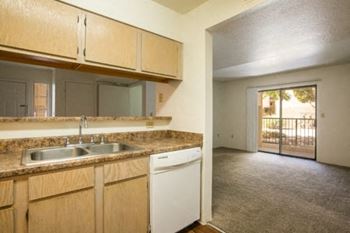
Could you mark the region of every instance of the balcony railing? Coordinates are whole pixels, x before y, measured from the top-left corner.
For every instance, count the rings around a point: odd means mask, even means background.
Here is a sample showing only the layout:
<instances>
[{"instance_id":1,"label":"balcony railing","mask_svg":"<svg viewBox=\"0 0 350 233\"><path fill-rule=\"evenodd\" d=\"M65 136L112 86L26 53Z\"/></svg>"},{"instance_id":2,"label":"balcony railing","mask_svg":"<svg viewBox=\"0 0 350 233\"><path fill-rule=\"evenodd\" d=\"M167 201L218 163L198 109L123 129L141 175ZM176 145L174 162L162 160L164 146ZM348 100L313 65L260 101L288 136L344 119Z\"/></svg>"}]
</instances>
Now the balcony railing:
<instances>
[{"instance_id":1,"label":"balcony railing","mask_svg":"<svg viewBox=\"0 0 350 233\"><path fill-rule=\"evenodd\" d=\"M314 146L316 141L316 120L308 118L282 118L281 120L278 118L266 118L262 118L261 135L261 140L263 143L278 144L282 139L282 145L308 146ZM279 127L282 122L282 128Z\"/></svg>"}]
</instances>

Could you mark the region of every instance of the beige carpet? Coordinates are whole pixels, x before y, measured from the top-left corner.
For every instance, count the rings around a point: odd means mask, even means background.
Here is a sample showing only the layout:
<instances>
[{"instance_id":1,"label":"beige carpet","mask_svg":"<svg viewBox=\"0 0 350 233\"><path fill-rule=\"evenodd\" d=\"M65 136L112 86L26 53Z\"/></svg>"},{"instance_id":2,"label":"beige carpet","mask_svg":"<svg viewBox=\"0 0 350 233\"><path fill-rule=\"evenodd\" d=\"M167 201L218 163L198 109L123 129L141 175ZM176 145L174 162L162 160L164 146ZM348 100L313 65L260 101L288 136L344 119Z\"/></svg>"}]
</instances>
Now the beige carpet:
<instances>
[{"instance_id":1,"label":"beige carpet","mask_svg":"<svg viewBox=\"0 0 350 233\"><path fill-rule=\"evenodd\" d=\"M280 233L298 232L303 233L343 233L350 232L350 169L321 164L314 161L261 153L245 153L229 149L215 149L214 153L213 182L213 219L212 224L230 233L240 232L245 233L259 233L263 232Z\"/></svg>"}]
</instances>

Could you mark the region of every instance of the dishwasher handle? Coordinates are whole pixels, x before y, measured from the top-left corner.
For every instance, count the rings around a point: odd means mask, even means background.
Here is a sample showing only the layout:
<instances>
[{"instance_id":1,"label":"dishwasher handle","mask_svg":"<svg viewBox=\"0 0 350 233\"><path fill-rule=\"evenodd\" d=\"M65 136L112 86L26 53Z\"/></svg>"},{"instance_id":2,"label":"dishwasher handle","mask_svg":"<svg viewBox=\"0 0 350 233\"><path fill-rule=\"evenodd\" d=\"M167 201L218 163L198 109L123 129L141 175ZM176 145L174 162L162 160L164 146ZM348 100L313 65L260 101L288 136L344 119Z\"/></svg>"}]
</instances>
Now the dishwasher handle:
<instances>
[{"instance_id":1,"label":"dishwasher handle","mask_svg":"<svg viewBox=\"0 0 350 233\"><path fill-rule=\"evenodd\" d=\"M179 164L167 166L162 166L152 169L150 173L153 174L157 174L173 170L188 166L192 165L193 164L200 163L201 159L202 158L197 158L197 159L187 162Z\"/></svg>"}]
</instances>

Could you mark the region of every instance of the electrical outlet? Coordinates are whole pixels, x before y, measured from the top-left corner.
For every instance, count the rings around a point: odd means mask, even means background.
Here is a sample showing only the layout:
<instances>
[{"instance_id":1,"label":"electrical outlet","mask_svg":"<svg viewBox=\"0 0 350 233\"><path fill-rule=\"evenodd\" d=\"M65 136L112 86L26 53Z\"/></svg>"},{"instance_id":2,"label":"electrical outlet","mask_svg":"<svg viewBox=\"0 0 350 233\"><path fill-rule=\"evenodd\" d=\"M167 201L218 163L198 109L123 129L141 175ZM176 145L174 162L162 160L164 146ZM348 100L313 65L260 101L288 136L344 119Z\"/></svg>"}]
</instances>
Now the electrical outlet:
<instances>
[{"instance_id":1,"label":"electrical outlet","mask_svg":"<svg viewBox=\"0 0 350 233\"><path fill-rule=\"evenodd\" d=\"M159 93L158 95L158 99L159 103L163 103L163 93Z\"/></svg>"}]
</instances>

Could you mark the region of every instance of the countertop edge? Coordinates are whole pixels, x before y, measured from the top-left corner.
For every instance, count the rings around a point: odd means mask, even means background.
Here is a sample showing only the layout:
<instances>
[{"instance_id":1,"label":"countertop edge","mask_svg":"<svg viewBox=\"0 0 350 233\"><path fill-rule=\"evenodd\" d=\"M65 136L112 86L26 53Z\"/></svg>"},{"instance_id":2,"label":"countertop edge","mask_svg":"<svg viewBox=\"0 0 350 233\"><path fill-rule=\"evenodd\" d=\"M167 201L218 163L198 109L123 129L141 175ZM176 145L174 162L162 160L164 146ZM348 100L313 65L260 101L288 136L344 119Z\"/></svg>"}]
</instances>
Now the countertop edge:
<instances>
[{"instance_id":1,"label":"countertop edge","mask_svg":"<svg viewBox=\"0 0 350 233\"><path fill-rule=\"evenodd\" d=\"M22 122L72 122L79 121L80 117L76 116L78 117L0 117L0 123ZM165 121L171 121L173 117L169 116L139 116L135 117L127 116L122 116L120 117L87 117L89 122L90 121L144 121L153 120L158 121L156 120Z\"/></svg>"}]
</instances>

